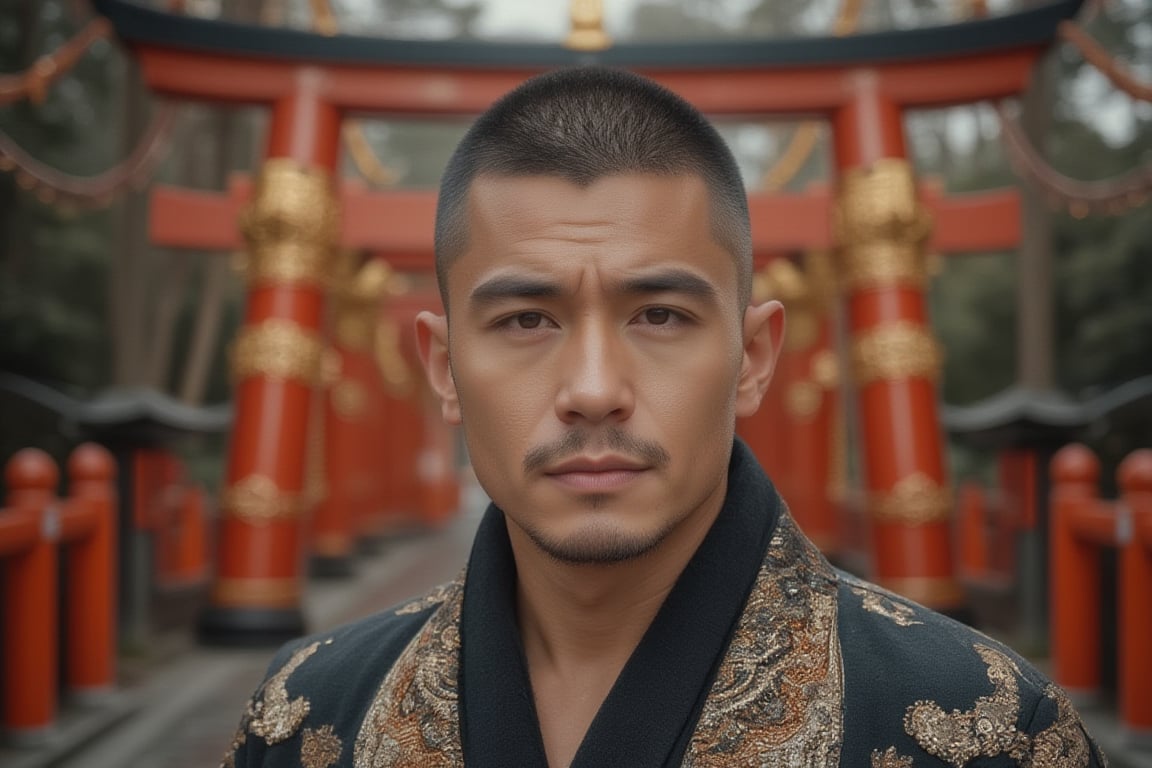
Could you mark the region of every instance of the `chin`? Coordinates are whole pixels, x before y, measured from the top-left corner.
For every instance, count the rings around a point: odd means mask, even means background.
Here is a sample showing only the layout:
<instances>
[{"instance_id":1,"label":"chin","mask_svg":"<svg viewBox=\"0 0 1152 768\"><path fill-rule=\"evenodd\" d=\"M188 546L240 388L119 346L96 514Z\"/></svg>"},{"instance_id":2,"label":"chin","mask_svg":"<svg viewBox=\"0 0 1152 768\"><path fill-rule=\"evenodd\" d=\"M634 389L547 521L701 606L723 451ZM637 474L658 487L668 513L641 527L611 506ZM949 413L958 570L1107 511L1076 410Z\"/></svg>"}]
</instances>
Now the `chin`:
<instances>
[{"instance_id":1,"label":"chin","mask_svg":"<svg viewBox=\"0 0 1152 768\"><path fill-rule=\"evenodd\" d=\"M528 527L525 532L534 545L550 557L564 563L576 565L606 565L622 563L642 557L654 550L667 538L672 526L654 531L637 531L606 521L594 521L581 524L577 530L558 535Z\"/></svg>"}]
</instances>

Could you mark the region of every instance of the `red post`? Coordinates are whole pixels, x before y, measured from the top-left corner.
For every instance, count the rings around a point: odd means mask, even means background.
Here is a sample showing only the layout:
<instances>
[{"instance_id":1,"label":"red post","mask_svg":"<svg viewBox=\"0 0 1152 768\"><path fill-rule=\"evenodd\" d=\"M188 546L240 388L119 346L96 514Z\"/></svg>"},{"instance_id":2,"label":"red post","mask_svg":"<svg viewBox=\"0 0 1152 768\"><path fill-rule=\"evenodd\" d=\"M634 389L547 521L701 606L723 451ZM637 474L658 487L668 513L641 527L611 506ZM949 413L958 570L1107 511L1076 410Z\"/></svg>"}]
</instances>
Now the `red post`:
<instances>
[{"instance_id":1,"label":"red post","mask_svg":"<svg viewBox=\"0 0 1152 768\"><path fill-rule=\"evenodd\" d=\"M1131 525L1120 556L1119 656L1118 676L1121 721L1128 730L1147 736L1152 733L1152 698L1148 695L1152 687L1152 623L1152 450L1143 449L1130 454L1120 466L1117 477Z\"/></svg>"},{"instance_id":2,"label":"red post","mask_svg":"<svg viewBox=\"0 0 1152 768\"><path fill-rule=\"evenodd\" d=\"M88 443L75 448L68 463L71 491L69 511L65 513L64 536L68 542L65 556L68 564L66 661L66 681L71 693L84 698L104 694L112 689L116 675L116 593L117 587L115 463L110 453L99 445Z\"/></svg>"},{"instance_id":3,"label":"red post","mask_svg":"<svg viewBox=\"0 0 1152 768\"><path fill-rule=\"evenodd\" d=\"M59 469L44 451L28 448L17 453L7 464L8 507L0 513L0 554L5 568L3 614L4 657L3 726L8 736L18 742L35 743L45 738L57 709L58 653L58 587L57 542L60 530L60 520L55 493Z\"/></svg>"},{"instance_id":4,"label":"red post","mask_svg":"<svg viewBox=\"0 0 1152 768\"><path fill-rule=\"evenodd\" d=\"M988 521L988 500L983 488L977 482L969 481L961 486L958 497L958 506L960 526L960 566L963 577L969 580L983 580L989 576L990 566L987 525Z\"/></svg>"},{"instance_id":5,"label":"red post","mask_svg":"<svg viewBox=\"0 0 1152 768\"><path fill-rule=\"evenodd\" d=\"M839 176L835 226L840 259L840 269L852 339L852 376L858 392L864 475L873 530L873 570L877 583L936 609L956 609L964 599L955 579L951 536L952 498L946 476L936 385L942 361L928 322L924 245L931 230L931 221L918 197L915 175L907 156L900 107L881 91L875 71L860 71L852 79L853 99L833 115L833 128Z\"/></svg>"},{"instance_id":6,"label":"red post","mask_svg":"<svg viewBox=\"0 0 1152 768\"><path fill-rule=\"evenodd\" d=\"M301 609L304 549L304 483L310 409L325 347L320 331L324 301L323 287L339 232L338 205L331 186L339 149L340 116L327 100L324 71L303 66L296 72L296 90L273 105L266 160L243 222L249 252L247 305L244 325L232 349L233 373L237 383L235 424L231 438L226 487L222 497L218 568L208 610L201 620L201 637L208 642L227 645L277 645L305 631Z\"/></svg>"},{"instance_id":7,"label":"red post","mask_svg":"<svg viewBox=\"0 0 1152 768\"><path fill-rule=\"evenodd\" d=\"M207 495L201 486L185 483L175 489L171 557L166 586L175 587L185 587L203 584L208 580L210 559L208 541L209 525Z\"/></svg>"},{"instance_id":8,"label":"red post","mask_svg":"<svg viewBox=\"0 0 1152 768\"><path fill-rule=\"evenodd\" d=\"M1098 504L1099 460L1084 445L1074 444L1062 448L1052 460L1051 524L1050 539L1050 618L1054 680L1070 692L1084 694L1096 691L1101 683L1099 665L1101 608L1099 603L1100 581L1099 551L1094 544L1084 540L1077 533L1077 520Z\"/></svg>"}]
</instances>

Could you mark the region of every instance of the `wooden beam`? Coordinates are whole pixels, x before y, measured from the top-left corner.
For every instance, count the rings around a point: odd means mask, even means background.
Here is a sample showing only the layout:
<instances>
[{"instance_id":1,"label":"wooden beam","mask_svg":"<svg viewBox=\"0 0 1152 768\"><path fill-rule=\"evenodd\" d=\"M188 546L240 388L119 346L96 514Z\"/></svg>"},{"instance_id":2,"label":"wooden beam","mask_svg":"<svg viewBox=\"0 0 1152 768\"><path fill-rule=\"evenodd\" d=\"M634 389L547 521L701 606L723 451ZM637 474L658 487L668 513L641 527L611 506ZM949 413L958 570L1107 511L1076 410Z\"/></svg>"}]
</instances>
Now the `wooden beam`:
<instances>
[{"instance_id":1,"label":"wooden beam","mask_svg":"<svg viewBox=\"0 0 1152 768\"><path fill-rule=\"evenodd\" d=\"M372 252L394 263L397 268L431 270L436 192L425 190L375 191L353 181L342 185L343 213L341 247ZM243 247L236 220L251 194L251 181L245 177L235 177L226 192L211 192L157 184L151 195L150 237L157 246L232 252ZM1020 238L1020 204L1016 188L949 196L945 195L938 184L927 182L922 185L921 194L935 221L930 249L942 253L983 252L1016 248ZM827 188L813 187L805 192L790 194L753 192L749 197L754 249L757 253L783 253L831 247L831 212Z\"/></svg>"},{"instance_id":2,"label":"wooden beam","mask_svg":"<svg viewBox=\"0 0 1152 768\"><path fill-rule=\"evenodd\" d=\"M471 116L484 111L493 101L545 68L473 69L426 65L422 66L307 64L277 60L219 56L194 51L142 45L134 49L149 87L156 93L173 98L217 102L268 104L290 92L302 76L320 79L325 97L340 110L384 115ZM1027 82L1041 46L1030 46L971 57L880 63L865 67L721 68L702 70L636 69L671 89L710 115L827 114L847 103L863 72L874 78L881 92L901 107L935 107L1018 95Z\"/></svg>"}]
</instances>

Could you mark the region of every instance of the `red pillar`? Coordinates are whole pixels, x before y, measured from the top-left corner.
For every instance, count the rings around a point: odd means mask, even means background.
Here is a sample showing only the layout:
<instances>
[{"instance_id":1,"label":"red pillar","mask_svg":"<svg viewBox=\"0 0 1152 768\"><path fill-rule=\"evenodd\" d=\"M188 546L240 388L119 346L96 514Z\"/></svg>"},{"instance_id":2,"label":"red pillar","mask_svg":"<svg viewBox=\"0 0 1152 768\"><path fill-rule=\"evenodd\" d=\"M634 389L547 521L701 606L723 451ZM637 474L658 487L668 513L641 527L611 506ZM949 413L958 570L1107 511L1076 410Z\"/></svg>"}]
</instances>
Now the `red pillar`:
<instances>
[{"instance_id":1,"label":"red pillar","mask_svg":"<svg viewBox=\"0 0 1152 768\"><path fill-rule=\"evenodd\" d=\"M1094 693L1100 685L1100 558L1097 544L1078 535L1077 522L1089 515L1092 507L1099 505L1098 493L1099 461L1087 447L1076 444L1064 447L1056 454L1052 462L1049 603L1054 681L1071 693Z\"/></svg>"},{"instance_id":2,"label":"red pillar","mask_svg":"<svg viewBox=\"0 0 1152 768\"><path fill-rule=\"evenodd\" d=\"M338 235L338 206L331 187L338 154L340 120L337 111L323 100L321 73L306 68L299 71L297 90L273 105L267 156L242 223L249 251L247 308L244 323L232 350L236 410L225 487L222 498L218 570L207 611L201 620L201 635L207 642L230 645L275 645L304 632L301 601L303 561L302 512L310 404L323 356L321 329L324 279Z\"/></svg>"},{"instance_id":3,"label":"red pillar","mask_svg":"<svg viewBox=\"0 0 1152 768\"><path fill-rule=\"evenodd\" d=\"M382 471L379 454L374 447L373 423L379 385L373 354L377 339L378 307L390 276L387 266L381 262L372 261L360 267L350 262L345 264L333 290L333 344L331 350L333 370L324 392L324 462L327 493L317 506L312 521L312 571L319 576L341 577L352 574L358 523L370 514L373 475Z\"/></svg>"},{"instance_id":4,"label":"red pillar","mask_svg":"<svg viewBox=\"0 0 1152 768\"><path fill-rule=\"evenodd\" d=\"M19 452L8 463L5 477L8 487L8 508L0 511L0 561L4 566L3 623L2 628L4 641L2 723L7 736L21 743L36 743L45 737L56 713L58 676L58 592L57 541L60 525L55 489L58 479L57 467L48 454L30 447Z\"/></svg>"},{"instance_id":5,"label":"red pillar","mask_svg":"<svg viewBox=\"0 0 1152 768\"><path fill-rule=\"evenodd\" d=\"M117 541L115 480L116 466L111 454L98 444L86 443L76 448L68 460L68 471L71 483L71 504L79 505L78 516L83 516L83 533L74 539L68 532L65 520L65 534L69 540L66 553L68 565L67 604L68 618L67 649L67 684L71 694L84 698L101 696L111 691L116 679L116 647Z\"/></svg>"},{"instance_id":6,"label":"red pillar","mask_svg":"<svg viewBox=\"0 0 1152 768\"><path fill-rule=\"evenodd\" d=\"M1118 678L1121 721L1126 728L1147 738L1152 732L1152 698L1148 695L1152 686L1152 656L1148 653L1152 644L1152 450L1144 449L1129 455L1119 467L1118 477L1125 507L1131 518L1131 532L1121 551L1119 587L1119 651Z\"/></svg>"},{"instance_id":7,"label":"red pillar","mask_svg":"<svg viewBox=\"0 0 1152 768\"><path fill-rule=\"evenodd\" d=\"M915 175L907 157L900 107L882 94L872 73L861 72L854 83L854 99L834 114L835 149L839 174L836 231L848 319L852 337L852 371L859 404L865 485L873 529L873 576L879 584L936 609L958 609L964 598L955 580L950 531L952 501L946 477L936 389L941 360L927 319L923 246L931 224L917 197Z\"/></svg>"}]
</instances>

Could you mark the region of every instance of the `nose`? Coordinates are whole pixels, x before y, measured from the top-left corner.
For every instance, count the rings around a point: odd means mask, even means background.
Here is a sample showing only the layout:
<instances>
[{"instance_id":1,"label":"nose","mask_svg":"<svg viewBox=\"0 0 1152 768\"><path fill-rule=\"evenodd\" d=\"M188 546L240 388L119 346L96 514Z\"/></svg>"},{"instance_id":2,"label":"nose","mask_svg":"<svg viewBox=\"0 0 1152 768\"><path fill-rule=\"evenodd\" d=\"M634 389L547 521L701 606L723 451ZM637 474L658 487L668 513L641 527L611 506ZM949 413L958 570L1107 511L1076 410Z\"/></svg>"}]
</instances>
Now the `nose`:
<instances>
[{"instance_id":1,"label":"nose","mask_svg":"<svg viewBox=\"0 0 1152 768\"><path fill-rule=\"evenodd\" d=\"M618 338L617 332L609 328L593 326L584 328L570 336L562 352L564 358L561 364L562 378L556 400L556 412L559 419L568 424L583 422L597 424L606 421L624 422L631 416L635 405L635 396L623 340Z\"/></svg>"}]
</instances>

